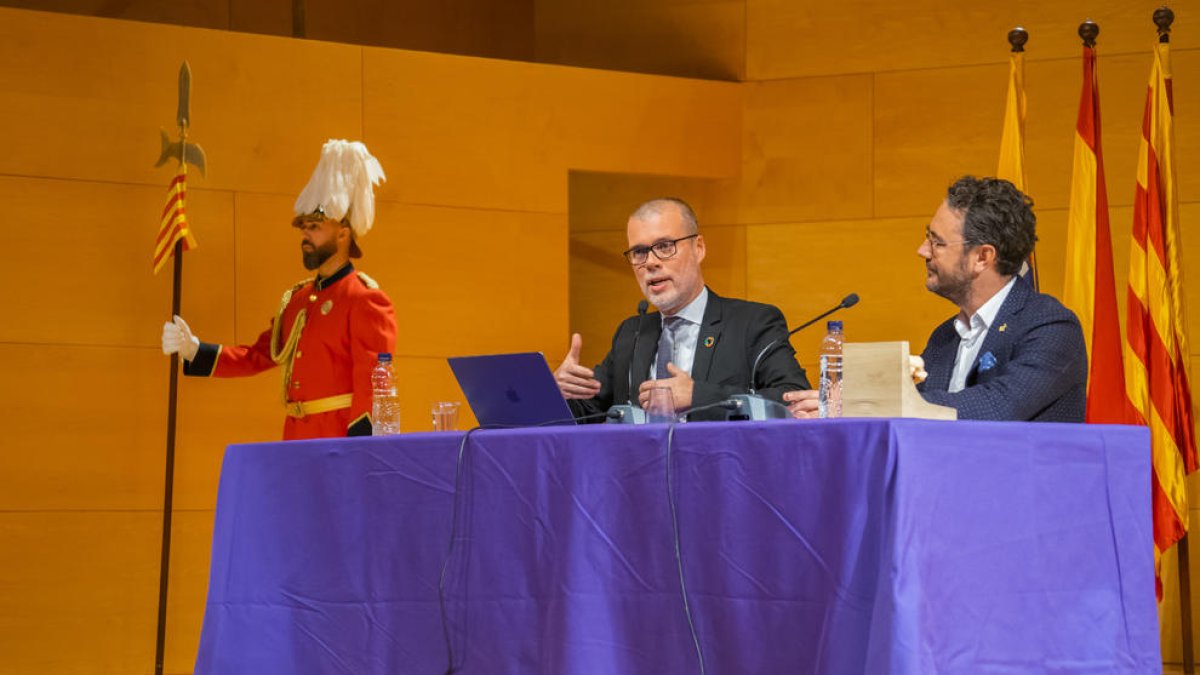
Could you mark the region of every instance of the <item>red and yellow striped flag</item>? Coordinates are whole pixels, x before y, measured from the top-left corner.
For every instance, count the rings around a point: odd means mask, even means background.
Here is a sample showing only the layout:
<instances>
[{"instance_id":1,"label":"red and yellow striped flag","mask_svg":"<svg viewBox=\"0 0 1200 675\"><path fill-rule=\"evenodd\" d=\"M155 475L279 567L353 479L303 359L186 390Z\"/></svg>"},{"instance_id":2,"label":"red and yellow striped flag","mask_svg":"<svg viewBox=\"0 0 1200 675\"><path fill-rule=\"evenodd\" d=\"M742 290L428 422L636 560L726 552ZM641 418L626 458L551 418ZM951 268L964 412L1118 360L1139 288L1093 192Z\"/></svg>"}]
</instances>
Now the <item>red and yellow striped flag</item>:
<instances>
[{"instance_id":1,"label":"red and yellow striped flag","mask_svg":"<svg viewBox=\"0 0 1200 675\"><path fill-rule=\"evenodd\" d=\"M1067 240L1066 270L1063 297L1064 304L1075 312L1081 323L1087 349L1089 367L1086 418L1089 423L1134 423L1128 408L1122 361L1122 346L1115 286L1111 232L1101 145L1101 121L1095 49L1086 45L1083 49L1083 81L1076 129Z\"/></svg>"},{"instance_id":2,"label":"red and yellow striped flag","mask_svg":"<svg viewBox=\"0 0 1200 675\"><path fill-rule=\"evenodd\" d=\"M1139 154L1130 258L1125 360L1128 397L1140 423L1150 426L1152 452L1154 533L1156 560L1187 532L1187 510L1185 476L1198 468L1188 371L1188 350L1181 264L1182 250L1173 156L1173 107L1168 43L1158 43L1156 47L1149 82Z\"/></svg>"},{"instance_id":3,"label":"red and yellow striped flag","mask_svg":"<svg viewBox=\"0 0 1200 675\"><path fill-rule=\"evenodd\" d=\"M171 256L177 241L183 239L183 250L188 251L195 249L197 245L186 218L186 166L181 163L179 172L168 187L168 200L163 210L153 258L153 270L156 275Z\"/></svg>"}]
</instances>

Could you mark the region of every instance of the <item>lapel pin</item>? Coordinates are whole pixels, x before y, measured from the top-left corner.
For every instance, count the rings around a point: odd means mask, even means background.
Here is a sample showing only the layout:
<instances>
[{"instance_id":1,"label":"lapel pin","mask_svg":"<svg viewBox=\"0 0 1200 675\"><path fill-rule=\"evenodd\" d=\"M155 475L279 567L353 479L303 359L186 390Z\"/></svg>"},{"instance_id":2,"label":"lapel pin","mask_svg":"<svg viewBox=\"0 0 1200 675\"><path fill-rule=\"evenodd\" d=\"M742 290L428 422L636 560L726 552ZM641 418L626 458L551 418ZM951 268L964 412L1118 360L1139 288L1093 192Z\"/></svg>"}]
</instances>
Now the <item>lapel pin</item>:
<instances>
[{"instance_id":1,"label":"lapel pin","mask_svg":"<svg viewBox=\"0 0 1200 675\"><path fill-rule=\"evenodd\" d=\"M715 338L713 336L709 336L705 338L704 343L704 348L710 348L714 346L715 342Z\"/></svg>"},{"instance_id":2,"label":"lapel pin","mask_svg":"<svg viewBox=\"0 0 1200 675\"><path fill-rule=\"evenodd\" d=\"M998 328L998 332L1002 332L1001 333L1005 332L1006 328L1007 328L1007 324L1005 323L1006 324L1001 324Z\"/></svg>"}]
</instances>

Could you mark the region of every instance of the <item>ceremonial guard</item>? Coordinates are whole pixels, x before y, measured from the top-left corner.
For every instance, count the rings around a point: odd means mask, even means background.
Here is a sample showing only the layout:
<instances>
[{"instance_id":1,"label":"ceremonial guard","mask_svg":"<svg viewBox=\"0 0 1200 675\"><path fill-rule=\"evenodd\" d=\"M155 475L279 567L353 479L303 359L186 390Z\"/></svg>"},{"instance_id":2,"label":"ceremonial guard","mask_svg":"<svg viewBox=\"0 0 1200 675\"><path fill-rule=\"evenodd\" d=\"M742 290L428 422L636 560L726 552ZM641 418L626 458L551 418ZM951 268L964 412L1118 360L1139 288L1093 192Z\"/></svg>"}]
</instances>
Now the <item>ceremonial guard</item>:
<instances>
[{"instance_id":1,"label":"ceremonial guard","mask_svg":"<svg viewBox=\"0 0 1200 675\"><path fill-rule=\"evenodd\" d=\"M321 158L309 182L296 201L293 224L300 232L304 266L317 274L284 292L276 317L253 344L232 346L202 342L193 336L186 322L177 316L163 327L162 346L164 353L179 352L185 360L184 374L195 376L239 377L282 366L282 398L287 416L283 432L284 440L371 434L372 395L370 374L379 353L394 351L396 328L393 307L388 297L369 276L355 269L350 259L363 256L358 241L371 229L375 215L373 186L386 179L381 166L362 143L331 139L323 146Z\"/></svg>"}]
</instances>

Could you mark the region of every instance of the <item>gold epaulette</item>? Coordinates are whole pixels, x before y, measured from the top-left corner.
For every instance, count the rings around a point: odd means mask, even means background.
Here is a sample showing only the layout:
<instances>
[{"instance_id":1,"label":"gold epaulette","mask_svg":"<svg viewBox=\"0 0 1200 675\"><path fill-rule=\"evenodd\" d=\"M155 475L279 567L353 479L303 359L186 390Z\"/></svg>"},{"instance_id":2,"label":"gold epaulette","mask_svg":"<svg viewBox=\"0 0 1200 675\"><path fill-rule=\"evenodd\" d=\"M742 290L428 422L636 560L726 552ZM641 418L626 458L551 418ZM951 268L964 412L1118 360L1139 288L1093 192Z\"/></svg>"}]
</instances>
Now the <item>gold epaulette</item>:
<instances>
[{"instance_id":1,"label":"gold epaulette","mask_svg":"<svg viewBox=\"0 0 1200 675\"><path fill-rule=\"evenodd\" d=\"M357 276L367 288L375 290L375 289L379 289L378 283L372 278L365 273L361 271L357 271Z\"/></svg>"}]
</instances>

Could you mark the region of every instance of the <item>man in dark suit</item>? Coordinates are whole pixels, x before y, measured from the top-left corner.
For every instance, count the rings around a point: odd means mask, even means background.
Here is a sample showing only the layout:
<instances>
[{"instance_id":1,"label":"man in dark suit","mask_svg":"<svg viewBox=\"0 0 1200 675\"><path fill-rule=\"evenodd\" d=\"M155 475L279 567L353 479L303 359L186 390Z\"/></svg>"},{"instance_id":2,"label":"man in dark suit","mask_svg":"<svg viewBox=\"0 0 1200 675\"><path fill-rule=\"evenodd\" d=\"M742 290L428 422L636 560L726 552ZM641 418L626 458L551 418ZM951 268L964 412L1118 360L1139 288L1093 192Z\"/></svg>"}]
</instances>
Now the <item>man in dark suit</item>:
<instances>
[{"instance_id":1,"label":"man in dark suit","mask_svg":"<svg viewBox=\"0 0 1200 675\"><path fill-rule=\"evenodd\" d=\"M574 333L569 353L554 374L576 417L604 412L612 405L633 402L646 408L652 387L669 387L677 412L714 404L733 394L747 393L753 388L759 394L779 402L784 391L810 388L787 337L787 323L781 311L770 305L720 297L705 286L701 270L706 246L691 208L681 200L669 198L649 201L636 210L627 223L628 248L624 253L647 300L659 311L625 320L614 333L611 350L594 370L579 364L582 336ZM689 420L724 420L724 408L698 410ZM757 366L754 359L770 346ZM636 353L632 349L640 328Z\"/></svg>"},{"instance_id":2,"label":"man in dark suit","mask_svg":"<svg viewBox=\"0 0 1200 675\"><path fill-rule=\"evenodd\" d=\"M1036 292L1018 273L1032 251L1036 238L1032 201L1006 180L966 177L954 182L926 230L926 236L917 253L925 260L927 289L955 303L960 313L933 330L923 354L928 377L918 388L927 401L956 408L960 419L1084 422L1088 354L1078 318L1053 297Z\"/></svg>"}]
</instances>

